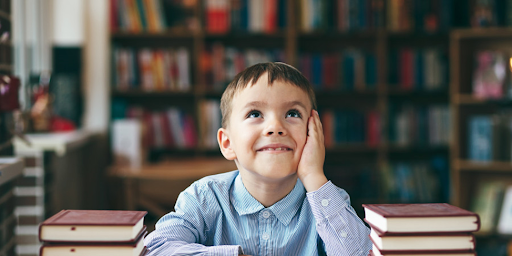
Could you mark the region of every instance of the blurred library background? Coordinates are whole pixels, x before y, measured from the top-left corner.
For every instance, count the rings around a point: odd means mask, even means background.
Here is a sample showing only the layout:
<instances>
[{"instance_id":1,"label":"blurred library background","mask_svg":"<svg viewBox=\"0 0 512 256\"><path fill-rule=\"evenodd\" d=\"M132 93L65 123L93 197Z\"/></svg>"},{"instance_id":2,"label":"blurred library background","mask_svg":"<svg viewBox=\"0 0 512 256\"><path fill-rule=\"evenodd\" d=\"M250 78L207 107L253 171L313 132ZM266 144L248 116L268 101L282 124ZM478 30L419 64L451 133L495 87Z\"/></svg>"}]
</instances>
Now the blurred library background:
<instances>
[{"instance_id":1,"label":"blurred library background","mask_svg":"<svg viewBox=\"0 0 512 256\"><path fill-rule=\"evenodd\" d=\"M448 203L479 213L482 225L476 237L478 255L512 256L512 0L107 0L0 0L0 180L0 255L38 255L40 244L37 237L38 224L62 209L130 209L147 211L146 224L151 231L159 217L172 210L177 195L192 182L206 175L233 170L237 167L222 158L215 137L221 118L219 106L222 92L235 75L247 67L260 62L277 61L288 63L298 68L314 86L325 135L326 156L324 170L328 178L349 193L353 208L364 218L362 203Z\"/></svg>"}]
</instances>

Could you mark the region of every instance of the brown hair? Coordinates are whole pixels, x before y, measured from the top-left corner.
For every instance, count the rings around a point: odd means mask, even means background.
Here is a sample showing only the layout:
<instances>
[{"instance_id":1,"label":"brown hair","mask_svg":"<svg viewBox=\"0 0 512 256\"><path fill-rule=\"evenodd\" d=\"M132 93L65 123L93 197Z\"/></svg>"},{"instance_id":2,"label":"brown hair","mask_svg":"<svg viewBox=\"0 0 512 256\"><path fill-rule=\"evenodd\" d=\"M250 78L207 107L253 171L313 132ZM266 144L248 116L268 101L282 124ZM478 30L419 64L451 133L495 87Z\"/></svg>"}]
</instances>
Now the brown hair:
<instances>
[{"instance_id":1,"label":"brown hair","mask_svg":"<svg viewBox=\"0 0 512 256\"><path fill-rule=\"evenodd\" d=\"M260 63L247 68L243 71L236 75L232 82L226 88L222 96L220 106L222 114L222 127L227 128L227 122L231 113L231 103L236 93L237 93L244 89L250 84L256 83L260 77L266 73L268 73L268 84L271 85L277 80L289 83L298 87L305 91L308 95L313 109L316 109L316 101L313 89L308 80L304 77L300 71L290 65L279 62L269 62L265 63Z\"/></svg>"}]
</instances>

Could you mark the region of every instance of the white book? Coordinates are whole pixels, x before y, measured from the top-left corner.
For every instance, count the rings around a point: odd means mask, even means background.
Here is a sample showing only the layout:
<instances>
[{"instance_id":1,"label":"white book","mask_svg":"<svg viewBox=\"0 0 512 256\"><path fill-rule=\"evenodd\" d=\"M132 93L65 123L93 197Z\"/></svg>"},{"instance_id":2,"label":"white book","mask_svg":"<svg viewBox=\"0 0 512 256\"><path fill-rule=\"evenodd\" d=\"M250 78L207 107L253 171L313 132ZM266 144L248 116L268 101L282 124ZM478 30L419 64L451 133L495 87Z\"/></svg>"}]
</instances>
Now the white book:
<instances>
[{"instance_id":1,"label":"white book","mask_svg":"<svg viewBox=\"0 0 512 256\"><path fill-rule=\"evenodd\" d=\"M501 234L505 234L509 235L512 234L512 186L508 186L505 193L502 206L500 215L497 227L497 231Z\"/></svg>"},{"instance_id":2,"label":"white book","mask_svg":"<svg viewBox=\"0 0 512 256\"><path fill-rule=\"evenodd\" d=\"M188 52L186 48L179 48L176 52L176 56L178 68L179 90L182 91L189 91L191 86L190 79L190 65L189 56Z\"/></svg>"},{"instance_id":3,"label":"white book","mask_svg":"<svg viewBox=\"0 0 512 256\"><path fill-rule=\"evenodd\" d=\"M142 137L142 125L137 119L123 119L121 120L114 120L112 124L112 150L115 163L119 165L127 165L135 169L140 168L143 162Z\"/></svg>"}]
</instances>

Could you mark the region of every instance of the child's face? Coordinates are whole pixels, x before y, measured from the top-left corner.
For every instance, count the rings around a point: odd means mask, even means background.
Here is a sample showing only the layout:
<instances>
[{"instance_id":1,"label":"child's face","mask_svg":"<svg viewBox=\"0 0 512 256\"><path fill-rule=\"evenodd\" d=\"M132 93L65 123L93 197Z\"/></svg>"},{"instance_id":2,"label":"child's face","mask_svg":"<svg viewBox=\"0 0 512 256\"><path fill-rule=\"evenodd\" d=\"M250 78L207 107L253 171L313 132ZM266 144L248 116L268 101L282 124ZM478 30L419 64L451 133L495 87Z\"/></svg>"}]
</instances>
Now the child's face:
<instances>
[{"instance_id":1,"label":"child's face","mask_svg":"<svg viewBox=\"0 0 512 256\"><path fill-rule=\"evenodd\" d=\"M298 87L281 81L276 81L269 87L268 78L265 73L254 85L245 88L232 99L232 110L227 128L219 130L219 140L224 156L231 160L235 160L240 171L248 173L255 178L273 181L289 178L295 175L306 141L308 119L310 115L312 106L307 93Z\"/></svg>"}]
</instances>

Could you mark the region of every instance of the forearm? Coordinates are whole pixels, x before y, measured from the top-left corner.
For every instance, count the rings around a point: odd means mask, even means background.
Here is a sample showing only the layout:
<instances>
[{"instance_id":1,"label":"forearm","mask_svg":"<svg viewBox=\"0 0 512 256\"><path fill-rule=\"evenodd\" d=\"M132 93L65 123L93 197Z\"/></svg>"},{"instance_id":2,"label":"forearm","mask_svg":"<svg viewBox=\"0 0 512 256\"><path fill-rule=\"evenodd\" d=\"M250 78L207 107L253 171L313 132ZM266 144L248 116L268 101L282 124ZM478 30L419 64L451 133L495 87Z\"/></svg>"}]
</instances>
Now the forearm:
<instances>
[{"instance_id":1,"label":"forearm","mask_svg":"<svg viewBox=\"0 0 512 256\"><path fill-rule=\"evenodd\" d=\"M182 240L178 237L169 237L158 232L153 232L144 239L144 243L148 250L147 256L160 255L194 255L198 256L223 255L240 255L242 252L241 247L236 245L230 245L208 246L196 243L192 243Z\"/></svg>"},{"instance_id":2,"label":"forearm","mask_svg":"<svg viewBox=\"0 0 512 256\"><path fill-rule=\"evenodd\" d=\"M316 191L329 181L327 179L324 174L323 170L318 170L316 171L311 173L306 176L302 177L301 176L301 181L303 184L307 192L312 192Z\"/></svg>"},{"instance_id":3,"label":"forearm","mask_svg":"<svg viewBox=\"0 0 512 256\"><path fill-rule=\"evenodd\" d=\"M371 242L369 239L369 230L357 215L351 206L348 194L344 191L340 189L330 182L329 182L316 191L307 193L308 200L311 206L314 217L315 215L317 232L324 242L327 255L362 255L366 256L371 248Z\"/></svg>"}]
</instances>

